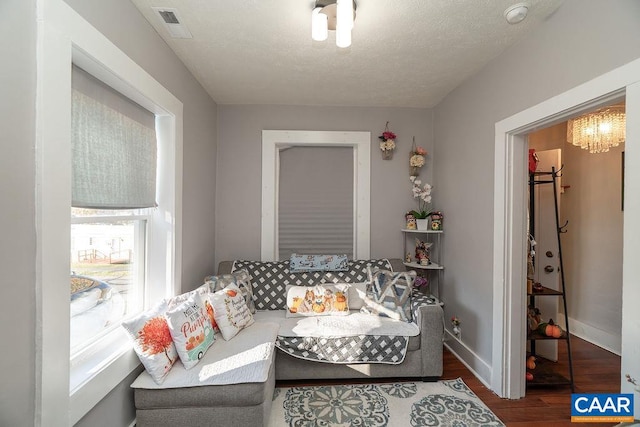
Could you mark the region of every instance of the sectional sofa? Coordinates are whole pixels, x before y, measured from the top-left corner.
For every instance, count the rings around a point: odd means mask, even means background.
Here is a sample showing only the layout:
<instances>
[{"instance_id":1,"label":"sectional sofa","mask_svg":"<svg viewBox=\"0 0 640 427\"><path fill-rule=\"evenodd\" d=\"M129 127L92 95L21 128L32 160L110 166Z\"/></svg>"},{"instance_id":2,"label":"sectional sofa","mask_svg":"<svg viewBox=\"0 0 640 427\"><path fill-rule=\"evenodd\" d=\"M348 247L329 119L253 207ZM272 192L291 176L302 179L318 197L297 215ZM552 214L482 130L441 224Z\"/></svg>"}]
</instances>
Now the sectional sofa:
<instances>
[{"instance_id":1,"label":"sectional sofa","mask_svg":"<svg viewBox=\"0 0 640 427\"><path fill-rule=\"evenodd\" d=\"M240 271L249 273L256 311L253 315L253 323L228 341L218 338L195 368L186 371L178 361L161 386L155 383L144 371L133 384L138 426L209 425L267 425L276 380L302 380L306 382L318 380L381 378L419 378L425 380L435 380L441 376L444 328L443 311L439 303L426 295L414 290L411 296L411 323L351 311L348 316L301 317L287 317L287 288L293 286L313 286L324 283L348 283L350 292L368 281L367 268L401 272L406 269L400 259L350 261L347 271L329 272L290 273L288 262L227 261L220 263L216 277L231 277ZM358 306L356 293L349 298L350 305Z\"/></svg>"}]
</instances>

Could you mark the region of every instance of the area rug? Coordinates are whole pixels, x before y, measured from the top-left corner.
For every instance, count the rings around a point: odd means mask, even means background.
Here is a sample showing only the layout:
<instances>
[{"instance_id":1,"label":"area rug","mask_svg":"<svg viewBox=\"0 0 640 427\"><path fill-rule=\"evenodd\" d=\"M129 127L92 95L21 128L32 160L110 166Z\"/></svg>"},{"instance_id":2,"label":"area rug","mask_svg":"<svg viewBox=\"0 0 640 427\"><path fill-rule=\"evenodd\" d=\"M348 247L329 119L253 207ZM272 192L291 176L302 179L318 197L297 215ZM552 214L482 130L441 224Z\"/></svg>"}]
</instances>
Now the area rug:
<instances>
[{"instance_id":1,"label":"area rug","mask_svg":"<svg viewBox=\"0 0 640 427\"><path fill-rule=\"evenodd\" d=\"M465 384L460 378L430 383L422 382L406 382L382 384L369 384L276 388L272 406L269 427L289 426L294 427L380 427L457 426L462 427L483 426L505 426Z\"/></svg>"}]
</instances>

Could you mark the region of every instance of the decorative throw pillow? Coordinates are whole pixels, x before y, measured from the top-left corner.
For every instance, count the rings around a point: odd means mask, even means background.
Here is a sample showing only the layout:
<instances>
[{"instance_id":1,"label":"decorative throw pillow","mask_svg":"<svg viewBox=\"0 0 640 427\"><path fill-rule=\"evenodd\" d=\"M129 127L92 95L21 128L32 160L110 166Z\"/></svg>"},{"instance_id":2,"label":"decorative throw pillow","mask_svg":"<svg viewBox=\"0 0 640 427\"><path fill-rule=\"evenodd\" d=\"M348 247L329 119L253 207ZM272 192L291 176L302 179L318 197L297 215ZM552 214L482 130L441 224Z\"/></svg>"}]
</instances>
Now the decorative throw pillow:
<instances>
[{"instance_id":1,"label":"decorative throw pillow","mask_svg":"<svg viewBox=\"0 0 640 427\"><path fill-rule=\"evenodd\" d=\"M350 285L346 284L324 284L311 287L297 286L287 286L287 306L286 317L316 316L329 315L345 315L349 314L349 291Z\"/></svg>"},{"instance_id":2,"label":"decorative throw pillow","mask_svg":"<svg viewBox=\"0 0 640 427\"><path fill-rule=\"evenodd\" d=\"M214 292L210 297L214 312L215 318L224 339L229 340L233 338L240 330L253 324L254 320L249 308L248 308L239 288L235 284L230 284L222 290Z\"/></svg>"},{"instance_id":3,"label":"decorative throw pillow","mask_svg":"<svg viewBox=\"0 0 640 427\"><path fill-rule=\"evenodd\" d=\"M165 314L169 328L179 356L185 368L189 369L195 366L213 343L215 338L210 319L207 313L205 304L200 293L196 292L191 292L185 301L179 303L174 307L168 310Z\"/></svg>"},{"instance_id":4,"label":"decorative throw pillow","mask_svg":"<svg viewBox=\"0 0 640 427\"><path fill-rule=\"evenodd\" d=\"M349 308L351 310L360 310L364 305L364 301L366 294L368 284L363 282L364 283L351 283L349 289L348 288Z\"/></svg>"},{"instance_id":5,"label":"decorative throw pillow","mask_svg":"<svg viewBox=\"0 0 640 427\"><path fill-rule=\"evenodd\" d=\"M167 302L168 309L172 309L179 304L185 301L194 293L199 293L202 297L202 299L205 305L206 312L208 316L214 331L220 331L215 320L213 309L209 300L209 285L206 283L192 291L176 296L170 298Z\"/></svg>"},{"instance_id":6,"label":"decorative throw pillow","mask_svg":"<svg viewBox=\"0 0 640 427\"><path fill-rule=\"evenodd\" d=\"M213 293L223 289L230 284L236 285L239 289L251 313L255 313L256 309L253 294L253 290L250 277L248 271L245 269L240 269L229 274L214 276L209 276L205 278L205 282L209 285L209 290Z\"/></svg>"},{"instance_id":7,"label":"decorative throw pillow","mask_svg":"<svg viewBox=\"0 0 640 427\"><path fill-rule=\"evenodd\" d=\"M177 359L178 355L166 320L164 314L167 308L166 301L163 301L150 310L146 311L131 319L125 321L121 324L133 340L133 347L141 362L154 381L158 384L162 384L166 376L169 372Z\"/></svg>"},{"instance_id":8,"label":"decorative throw pillow","mask_svg":"<svg viewBox=\"0 0 640 427\"><path fill-rule=\"evenodd\" d=\"M416 276L416 271L394 272L383 270L373 270L369 267L368 272L370 280L370 288L367 292L361 312L387 317L408 322L412 322L411 297L413 281Z\"/></svg>"},{"instance_id":9,"label":"decorative throw pillow","mask_svg":"<svg viewBox=\"0 0 640 427\"><path fill-rule=\"evenodd\" d=\"M342 255L304 255L292 254L290 258L290 265L289 269L291 273L307 272L312 271L348 271L348 258L346 254Z\"/></svg>"}]
</instances>

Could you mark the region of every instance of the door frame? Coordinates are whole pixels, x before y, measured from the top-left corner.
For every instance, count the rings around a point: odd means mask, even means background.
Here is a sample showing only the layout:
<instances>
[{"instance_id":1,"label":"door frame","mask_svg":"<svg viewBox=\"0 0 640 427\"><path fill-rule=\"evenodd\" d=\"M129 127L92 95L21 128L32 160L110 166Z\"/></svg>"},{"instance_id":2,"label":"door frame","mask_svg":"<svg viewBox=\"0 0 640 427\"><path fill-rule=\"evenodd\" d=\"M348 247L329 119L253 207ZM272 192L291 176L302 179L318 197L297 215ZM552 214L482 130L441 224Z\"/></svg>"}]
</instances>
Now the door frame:
<instances>
[{"instance_id":1,"label":"door frame","mask_svg":"<svg viewBox=\"0 0 640 427\"><path fill-rule=\"evenodd\" d=\"M525 281L526 277L525 255L526 251L525 227L526 215L526 187L527 133L565 121L570 117L606 104L617 98L626 96L627 117L640 118L640 58L500 121L495 124L494 172L493 305L493 327L491 387L499 396L512 399L522 398L525 393L525 354L526 320L523 314L526 303ZM640 275L640 263L623 262L623 293L622 366L634 369L628 358L633 354L640 354L640 342L630 339L635 335L630 325L640 323L640 314L634 313L632 305L623 303L628 296L640 296L640 291L632 286ZM635 191L640 191L640 120L627 120L627 134L625 180L625 193L629 196ZM640 197L625 208L623 260L632 260L640 255L640 221L633 218L640 218ZM625 342L630 343L625 354ZM632 201L632 197L625 197L625 201ZM621 389L625 386L621 378Z\"/></svg>"}]
</instances>

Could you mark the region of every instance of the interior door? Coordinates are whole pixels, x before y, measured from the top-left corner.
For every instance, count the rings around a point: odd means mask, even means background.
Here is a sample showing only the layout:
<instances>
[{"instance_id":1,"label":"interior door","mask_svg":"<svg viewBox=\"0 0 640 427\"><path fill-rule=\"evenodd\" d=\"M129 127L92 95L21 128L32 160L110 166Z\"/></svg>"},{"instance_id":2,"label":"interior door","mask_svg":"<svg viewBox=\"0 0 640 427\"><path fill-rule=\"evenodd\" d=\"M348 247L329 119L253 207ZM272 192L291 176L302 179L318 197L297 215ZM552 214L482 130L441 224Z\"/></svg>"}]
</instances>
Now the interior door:
<instances>
[{"instance_id":1,"label":"interior door","mask_svg":"<svg viewBox=\"0 0 640 427\"><path fill-rule=\"evenodd\" d=\"M536 253L534 266L535 272L535 281L539 282L544 286L556 290L560 290L560 280L557 233L553 188L553 183L534 185L534 234L537 244L535 248ZM553 166L558 171L561 167L561 149L555 149L536 152L538 159L537 172L550 172ZM557 323L558 311L560 301L559 297L535 297L535 303L541 312L542 321L547 322L551 317ZM536 353L552 361L557 361L557 341L543 341L537 340L536 345ZM560 208L560 178L556 182L559 210ZM542 180L551 180L551 175L541 175L536 178Z\"/></svg>"}]
</instances>

